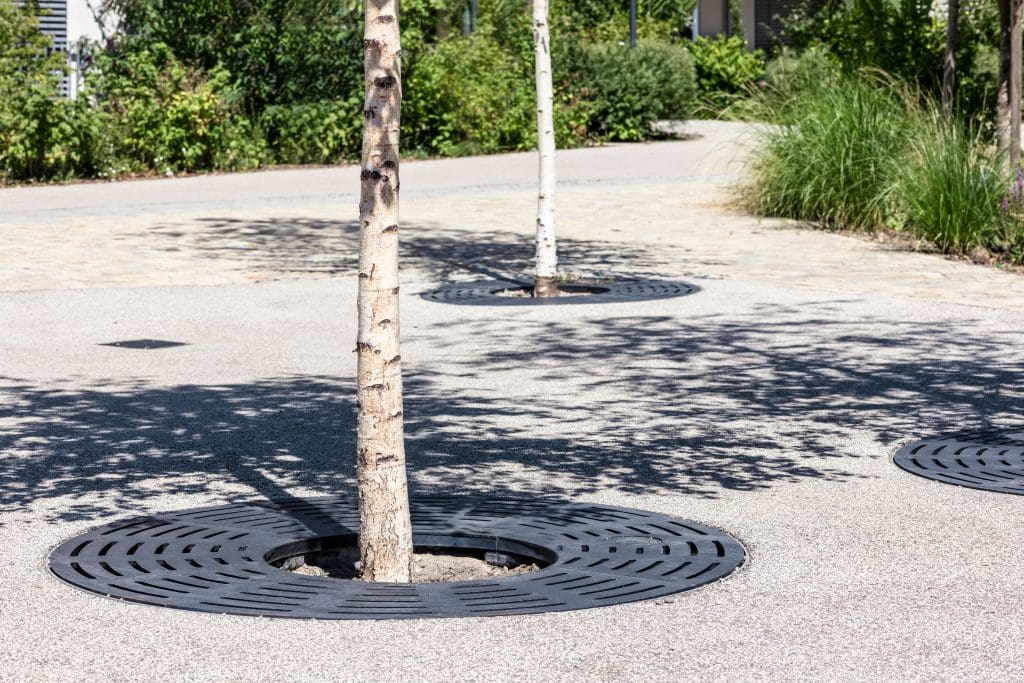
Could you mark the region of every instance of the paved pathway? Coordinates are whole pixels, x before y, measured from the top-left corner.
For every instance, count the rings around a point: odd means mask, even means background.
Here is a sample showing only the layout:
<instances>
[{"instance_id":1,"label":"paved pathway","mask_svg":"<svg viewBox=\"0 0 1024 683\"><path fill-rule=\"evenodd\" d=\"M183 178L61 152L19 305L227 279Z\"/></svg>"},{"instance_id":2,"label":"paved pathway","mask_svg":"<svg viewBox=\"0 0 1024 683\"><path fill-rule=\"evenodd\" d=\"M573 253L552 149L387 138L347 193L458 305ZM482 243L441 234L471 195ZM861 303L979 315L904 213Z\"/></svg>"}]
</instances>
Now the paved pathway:
<instances>
[{"instance_id":1,"label":"paved pathway","mask_svg":"<svg viewBox=\"0 0 1024 683\"><path fill-rule=\"evenodd\" d=\"M351 490L353 354L355 176L351 168L0 191L0 549L0 679L231 680L345 679L414 680L944 679L1005 680L1024 676L1024 571L1019 548L1023 499L939 485L902 473L889 462L896 447L916 436L996 425L1020 432L1024 366L1020 335L1024 277L747 216L731 207L730 185L742 178L749 129L707 122L702 140L563 152L559 226L565 265L579 272L639 273L686 279L704 287L696 296L647 304L503 310L432 305L414 295L442 280L520 271L529 265L533 155L407 163L403 177L404 339L410 462L417 491L566 496L687 516L731 531L747 544L751 560L734 578L673 601L534 617L391 623L305 623L198 615L116 603L71 590L46 574L45 555L59 541L113 517L217 503L238 495L321 494ZM100 344L139 337L185 342L163 351L129 351Z\"/></svg>"}]
</instances>

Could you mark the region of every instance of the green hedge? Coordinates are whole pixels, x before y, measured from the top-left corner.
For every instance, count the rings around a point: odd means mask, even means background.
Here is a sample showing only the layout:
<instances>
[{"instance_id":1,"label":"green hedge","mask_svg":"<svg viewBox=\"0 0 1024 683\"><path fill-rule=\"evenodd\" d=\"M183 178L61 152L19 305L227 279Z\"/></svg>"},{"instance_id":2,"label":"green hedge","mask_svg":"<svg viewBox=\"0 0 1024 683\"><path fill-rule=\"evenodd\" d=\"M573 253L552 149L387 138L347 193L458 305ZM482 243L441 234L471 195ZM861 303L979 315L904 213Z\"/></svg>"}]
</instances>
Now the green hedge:
<instances>
[{"instance_id":1,"label":"green hedge","mask_svg":"<svg viewBox=\"0 0 1024 683\"><path fill-rule=\"evenodd\" d=\"M614 43L583 46L579 55L578 92L592 104L588 129L598 139L629 141L643 140L650 136L649 123L661 119L685 119L692 115L696 107L696 73L690 52L682 46L652 42L642 42L634 49Z\"/></svg>"},{"instance_id":2,"label":"green hedge","mask_svg":"<svg viewBox=\"0 0 1024 683\"><path fill-rule=\"evenodd\" d=\"M38 32L37 8L0 4L0 182L249 169L268 164L336 163L356 159L361 149L362 69L359 41L361 16L354 5L336 0L257 0L242 4L213 0L114 0L105 5L121 15L121 32L98 52L81 97L72 103L57 96L59 57L40 58L49 43ZM442 30L433 22L457 20L462 6L455 0L410 0L405 10L403 151L411 155L449 156L533 149L536 131L532 38L528 11L516 3L481 0L482 26L469 37ZM651 120L692 116L697 102L696 72L688 46L675 43L674 13L663 9L643 13L644 30L661 38L643 41L635 51L615 42L587 42L622 31L625 13L595 0L578 3L558 0L552 14L556 136L562 148L610 140L647 139Z\"/></svg>"}]
</instances>

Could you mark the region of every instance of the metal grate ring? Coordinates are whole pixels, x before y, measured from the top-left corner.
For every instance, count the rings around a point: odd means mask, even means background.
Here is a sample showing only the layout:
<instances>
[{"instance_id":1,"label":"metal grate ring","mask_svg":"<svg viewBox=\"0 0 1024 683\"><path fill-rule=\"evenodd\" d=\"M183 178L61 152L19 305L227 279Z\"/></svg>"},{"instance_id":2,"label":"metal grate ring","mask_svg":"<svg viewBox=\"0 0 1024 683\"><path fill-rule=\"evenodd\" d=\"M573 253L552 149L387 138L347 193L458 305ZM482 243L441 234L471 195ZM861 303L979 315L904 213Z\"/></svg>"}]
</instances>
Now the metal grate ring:
<instances>
[{"instance_id":1,"label":"metal grate ring","mask_svg":"<svg viewBox=\"0 0 1024 683\"><path fill-rule=\"evenodd\" d=\"M698 292L700 288L689 283L652 280L643 280L608 282L580 282L559 284L560 289L576 295L547 298L534 298L530 296L509 296L498 294L508 290L530 291L533 287L517 281L489 280L491 281L449 284L439 289L423 293L421 297L429 301L452 304L487 306L512 306L567 305L617 303L680 297Z\"/></svg>"},{"instance_id":2,"label":"metal grate ring","mask_svg":"<svg viewBox=\"0 0 1024 683\"><path fill-rule=\"evenodd\" d=\"M417 547L463 547L514 553L549 563L539 571L486 580L422 584L371 583L297 574L273 566L271 562L317 550L333 542L357 542L358 510L348 498L299 499L283 502L237 504L146 516L98 528L61 544L50 556L51 571L64 581L90 592L139 603L205 612L295 618L336 619L379 619L511 615L583 609L670 596L720 579L735 571L746 558L742 545L731 536L697 523L651 512L601 505L517 500L423 497L412 500L414 539Z\"/></svg>"},{"instance_id":3,"label":"metal grate ring","mask_svg":"<svg viewBox=\"0 0 1024 683\"><path fill-rule=\"evenodd\" d=\"M923 477L950 484L996 492L1024 495L1024 433L1009 433L986 431L940 439L914 442L899 450L894 457L895 464L905 470Z\"/></svg>"}]
</instances>

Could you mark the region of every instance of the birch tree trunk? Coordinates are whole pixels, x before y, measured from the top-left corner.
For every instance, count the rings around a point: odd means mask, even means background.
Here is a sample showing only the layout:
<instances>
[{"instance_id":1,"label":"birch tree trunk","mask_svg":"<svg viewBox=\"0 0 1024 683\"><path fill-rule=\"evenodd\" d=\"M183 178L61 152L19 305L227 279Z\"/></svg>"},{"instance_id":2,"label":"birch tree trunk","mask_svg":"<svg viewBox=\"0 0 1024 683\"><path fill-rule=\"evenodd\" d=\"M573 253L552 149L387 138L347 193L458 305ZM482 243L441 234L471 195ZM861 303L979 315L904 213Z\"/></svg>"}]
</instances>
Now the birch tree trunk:
<instances>
[{"instance_id":1,"label":"birch tree trunk","mask_svg":"<svg viewBox=\"0 0 1024 683\"><path fill-rule=\"evenodd\" d=\"M951 115L954 110L956 94L956 51L958 40L959 18L959 0L947 0L947 24L942 91L942 102L943 108L947 115Z\"/></svg>"},{"instance_id":2,"label":"birch tree trunk","mask_svg":"<svg viewBox=\"0 0 1024 683\"><path fill-rule=\"evenodd\" d=\"M997 95L997 136L1000 148L1004 153L1011 169L1015 168L1020 164L1021 154L1021 106L1022 10L1024 10L1024 0L998 0L1000 23L999 80Z\"/></svg>"},{"instance_id":3,"label":"birch tree trunk","mask_svg":"<svg viewBox=\"0 0 1024 683\"><path fill-rule=\"evenodd\" d=\"M358 379L357 474L360 516L360 552L364 580L408 583L411 579L412 539L404 447L402 385L399 344L398 273L399 142L401 97L400 38L396 0L364 0L365 24L364 42L366 95L361 173L360 235L358 310Z\"/></svg>"},{"instance_id":4,"label":"birch tree trunk","mask_svg":"<svg viewBox=\"0 0 1024 683\"><path fill-rule=\"evenodd\" d=\"M556 181L555 154L556 148L553 118L553 92L548 17L548 0L533 0L533 28L535 48L535 62L539 163L539 186L538 209L535 242L536 247L534 297L549 297L558 296L557 263L557 247L555 233L555 191Z\"/></svg>"}]
</instances>

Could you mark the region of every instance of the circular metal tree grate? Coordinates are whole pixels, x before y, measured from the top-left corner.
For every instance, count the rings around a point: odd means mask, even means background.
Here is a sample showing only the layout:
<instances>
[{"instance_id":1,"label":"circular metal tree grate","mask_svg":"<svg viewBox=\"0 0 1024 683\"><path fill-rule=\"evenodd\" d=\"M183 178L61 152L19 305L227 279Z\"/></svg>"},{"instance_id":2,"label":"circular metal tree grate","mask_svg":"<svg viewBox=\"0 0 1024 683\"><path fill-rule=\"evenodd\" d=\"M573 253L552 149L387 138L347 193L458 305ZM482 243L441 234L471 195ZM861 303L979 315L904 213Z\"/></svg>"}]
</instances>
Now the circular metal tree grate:
<instances>
[{"instance_id":1,"label":"circular metal tree grate","mask_svg":"<svg viewBox=\"0 0 1024 683\"><path fill-rule=\"evenodd\" d=\"M357 543L358 513L354 503L346 498L317 498L268 503L247 503L152 515L99 528L61 544L50 556L50 569L64 581L92 592L139 603L207 612L297 618L336 619L375 619L506 615L582 609L661 597L689 590L727 576L741 565L746 555L741 543L720 531L689 521L651 512L601 505L518 500L423 497L412 500L414 540L417 547L468 548L516 554L548 565L535 572L491 579L449 583L401 584L372 583L297 574L276 567L271 563L331 546Z\"/></svg>"},{"instance_id":2,"label":"circular metal tree grate","mask_svg":"<svg viewBox=\"0 0 1024 683\"><path fill-rule=\"evenodd\" d=\"M940 439L919 441L908 445L898 451L894 458L894 463L903 469L920 476L950 484L991 491L1024 495L1024 433L1009 434L998 432L988 431Z\"/></svg>"},{"instance_id":3,"label":"circular metal tree grate","mask_svg":"<svg viewBox=\"0 0 1024 683\"><path fill-rule=\"evenodd\" d=\"M608 282L586 282L560 283L559 288L570 295L548 298L533 298L530 294L532 286L513 281L491 280L490 281L449 284L439 289L421 294L422 298L434 302L465 305L494 306L522 306L618 303L687 296L700 290L698 286L687 283L652 280L643 280Z\"/></svg>"}]
</instances>

